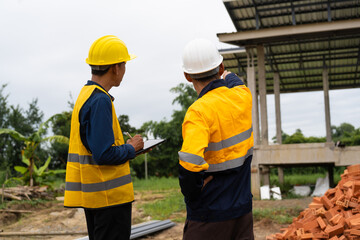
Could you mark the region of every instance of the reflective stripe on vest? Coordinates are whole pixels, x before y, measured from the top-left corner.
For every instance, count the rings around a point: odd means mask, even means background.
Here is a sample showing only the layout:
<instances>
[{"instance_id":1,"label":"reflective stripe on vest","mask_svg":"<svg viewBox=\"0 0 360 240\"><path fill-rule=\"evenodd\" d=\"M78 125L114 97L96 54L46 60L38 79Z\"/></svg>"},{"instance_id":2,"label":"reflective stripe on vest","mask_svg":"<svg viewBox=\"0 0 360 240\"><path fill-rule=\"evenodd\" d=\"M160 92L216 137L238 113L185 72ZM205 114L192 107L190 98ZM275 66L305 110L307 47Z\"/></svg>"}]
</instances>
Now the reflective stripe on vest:
<instances>
[{"instance_id":1,"label":"reflective stripe on vest","mask_svg":"<svg viewBox=\"0 0 360 240\"><path fill-rule=\"evenodd\" d=\"M251 128L245 131L228 139L217 142L216 143L210 142L208 146L205 150L204 153L208 151L217 151L230 147L246 140L250 138L253 130L252 131L252 126Z\"/></svg>"},{"instance_id":2,"label":"reflective stripe on vest","mask_svg":"<svg viewBox=\"0 0 360 240\"><path fill-rule=\"evenodd\" d=\"M131 178L130 174L121 177L104 182L88 184L84 184L79 182L66 182L66 183L65 187L67 191L76 191L89 192L93 192L104 191L112 189L131 183Z\"/></svg>"},{"instance_id":3,"label":"reflective stripe on vest","mask_svg":"<svg viewBox=\"0 0 360 240\"><path fill-rule=\"evenodd\" d=\"M251 138L252 132L252 127L244 132L227 139L221 141L216 143L209 143L208 147L206 148L204 152L211 151L219 151L224 149L235 145L247 140ZM244 156L219 163L213 164L209 164L209 168L205 172L213 172L226 170L242 166L246 158L253 154L253 147L251 147ZM207 163L203 158L197 155L184 152L179 152L179 157L181 161L187 162L196 165L203 165Z\"/></svg>"}]
</instances>

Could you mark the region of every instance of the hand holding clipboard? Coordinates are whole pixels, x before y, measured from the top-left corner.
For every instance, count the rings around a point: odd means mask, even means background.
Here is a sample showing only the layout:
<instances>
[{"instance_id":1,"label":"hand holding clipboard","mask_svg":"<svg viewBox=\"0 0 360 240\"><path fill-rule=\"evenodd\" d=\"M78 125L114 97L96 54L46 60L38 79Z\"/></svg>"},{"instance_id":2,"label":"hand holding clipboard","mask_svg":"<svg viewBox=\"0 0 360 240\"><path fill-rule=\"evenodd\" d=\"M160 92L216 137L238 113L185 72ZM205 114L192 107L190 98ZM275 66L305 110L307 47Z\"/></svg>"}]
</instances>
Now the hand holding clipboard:
<instances>
[{"instance_id":1,"label":"hand holding clipboard","mask_svg":"<svg viewBox=\"0 0 360 240\"><path fill-rule=\"evenodd\" d=\"M166 140L164 139L149 139L151 140L146 140L141 148L135 148L136 154L137 155L144 153L156 146L164 142ZM130 138L132 140L137 136L141 136L139 135L135 135L134 138L127 132L125 132Z\"/></svg>"}]
</instances>

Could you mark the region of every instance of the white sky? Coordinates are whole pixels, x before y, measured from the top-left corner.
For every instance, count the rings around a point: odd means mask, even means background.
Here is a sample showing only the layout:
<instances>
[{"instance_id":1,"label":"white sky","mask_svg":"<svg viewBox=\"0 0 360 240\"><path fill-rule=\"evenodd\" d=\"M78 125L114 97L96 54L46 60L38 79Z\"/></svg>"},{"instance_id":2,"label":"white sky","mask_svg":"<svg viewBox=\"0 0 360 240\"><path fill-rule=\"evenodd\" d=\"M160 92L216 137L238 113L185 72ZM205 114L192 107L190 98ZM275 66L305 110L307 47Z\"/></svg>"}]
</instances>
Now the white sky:
<instances>
[{"instance_id":1,"label":"white sky","mask_svg":"<svg viewBox=\"0 0 360 240\"><path fill-rule=\"evenodd\" d=\"M131 125L139 127L146 121L159 121L165 118L170 121L172 112L177 107L171 104L176 95L170 93L170 89L182 82L186 82L181 69L181 53L187 42L195 38L209 38L220 48L230 47L218 41L216 33L235 32L234 27L221 0L139 0L135 1L113 0L64 0L60 1L38 0L0 0L0 28L2 32L0 40L0 84L8 84L4 93L10 95L8 101L10 105L18 105L27 110L28 104L37 97L39 106L45 115L44 121L54 114L69 110L68 103L71 94L75 100L81 88L91 76L90 69L85 62L90 45L99 37L110 34L117 36L125 42L130 53L136 54L138 58L127 63L127 71L120 87L111 89L109 93L114 96L117 115L124 114L129 115ZM282 127L284 132L291 134L299 127L306 136L325 136L325 121L322 92L309 92L311 93L281 94ZM331 117L332 126L344 122L352 123L356 128L360 127L360 89L330 91ZM275 135L274 95L268 95L269 140Z\"/></svg>"}]
</instances>

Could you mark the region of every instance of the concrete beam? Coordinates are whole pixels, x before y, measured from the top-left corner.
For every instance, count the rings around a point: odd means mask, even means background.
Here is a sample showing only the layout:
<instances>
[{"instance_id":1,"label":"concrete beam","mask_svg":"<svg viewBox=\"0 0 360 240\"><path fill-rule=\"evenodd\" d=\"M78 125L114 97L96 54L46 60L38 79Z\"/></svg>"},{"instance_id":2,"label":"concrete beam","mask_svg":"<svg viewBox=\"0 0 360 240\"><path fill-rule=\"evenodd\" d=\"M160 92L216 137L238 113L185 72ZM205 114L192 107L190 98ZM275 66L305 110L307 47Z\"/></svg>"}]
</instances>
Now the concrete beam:
<instances>
[{"instance_id":1,"label":"concrete beam","mask_svg":"<svg viewBox=\"0 0 360 240\"><path fill-rule=\"evenodd\" d=\"M337 35L350 35L355 32L359 32L360 28L360 19L353 19L349 20L335 21L330 22L307 24L291 26L286 26L274 28L263 29L246 31L231 33L222 33L216 34L221 42L234 44L240 46L253 46L259 44L270 42L283 41L298 39L309 39L317 37L325 37Z\"/></svg>"}]
</instances>

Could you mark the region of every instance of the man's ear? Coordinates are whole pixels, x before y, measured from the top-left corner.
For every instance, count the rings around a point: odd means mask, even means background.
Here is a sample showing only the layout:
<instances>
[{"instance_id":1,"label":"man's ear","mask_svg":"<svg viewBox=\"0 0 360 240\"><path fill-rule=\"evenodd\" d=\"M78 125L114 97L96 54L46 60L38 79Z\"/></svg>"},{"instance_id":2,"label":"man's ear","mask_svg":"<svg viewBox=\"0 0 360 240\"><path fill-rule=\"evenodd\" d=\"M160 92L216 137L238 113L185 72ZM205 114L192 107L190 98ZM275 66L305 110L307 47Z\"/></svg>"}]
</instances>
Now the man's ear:
<instances>
[{"instance_id":1,"label":"man's ear","mask_svg":"<svg viewBox=\"0 0 360 240\"><path fill-rule=\"evenodd\" d=\"M117 64L113 64L115 65L112 65L110 70L111 70L114 75L117 75L118 71Z\"/></svg>"},{"instance_id":2,"label":"man's ear","mask_svg":"<svg viewBox=\"0 0 360 240\"><path fill-rule=\"evenodd\" d=\"M224 70L224 65L222 62L219 66L219 73L218 71L220 78L223 74L225 69Z\"/></svg>"},{"instance_id":3,"label":"man's ear","mask_svg":"<svg viewBox=\"0 0 360 240\"><path fill-rule=\"evenodd\" d=\"M184 75L188 82L193 82L193 80L190 76L189 74L184 72Z\"/></svg>"}]
</instances>

